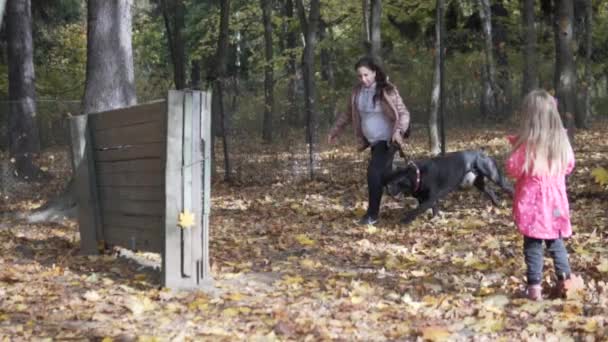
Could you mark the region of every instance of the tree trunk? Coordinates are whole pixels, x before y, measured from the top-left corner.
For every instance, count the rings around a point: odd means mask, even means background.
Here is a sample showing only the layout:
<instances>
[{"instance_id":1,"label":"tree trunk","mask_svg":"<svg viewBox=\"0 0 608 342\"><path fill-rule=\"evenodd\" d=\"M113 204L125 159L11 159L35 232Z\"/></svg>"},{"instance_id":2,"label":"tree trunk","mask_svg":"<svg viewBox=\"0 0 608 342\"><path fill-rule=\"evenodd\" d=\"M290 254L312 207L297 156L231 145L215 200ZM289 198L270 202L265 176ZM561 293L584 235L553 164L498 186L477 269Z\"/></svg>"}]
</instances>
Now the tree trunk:
<instances>
[{"instance_id":1,"label":"tree trunk","mask_svg":"<svg viewBox=\"0 0 608 342\"><path fill-rule=\"evenodd\" d=\"M382 0L371 0L370 27L371 45L370 54L380 63L382 59L381 52L381 26L382 4Z\"/></svg>"},{"instance_id":2,"label":"tree trunk","mask_svg":"<svg viewBox=\"0 0 608 342\"><path fill-rule=\"evenodd\" d=\"M584 0L585 6L585 13L584 17L585 23L584 35L585 57L585 65L583 91L583 107L579 116L577 116L580 122L577 122L577 127L587 129L589 128L589 121L592 115L591 104L591 87L593 83L592 66L592 31L593 17L592 0Z\"/></svg>"},{"instance_id":3,"label":"tree trunk","mask_svg":"<svg viewBox=\"0 0 608 342\"><path fill-rule=\"evenodd\" d=\"M131 14L132 0L109 1L105 0L88 0L87 50L87 59L85 92L83 100L83 113L90 113L99 112L133 105L137 104L134 79L134 70L131 39L132 32L131 28L132 18ZM76 212L73 179L71 179L64 193L50 200L44 207L27 217L30 222L48 221L61 219L65 217L75 218Z\"/></svg>"},{"instance_id":4,"label":"tree trunk","mask_svg":"<svg viewBox=\"0 0 608 342\"><path fill-rule=\"evenodd\" d=\"M263 16L264 35L265 45L265 56L264 79L264 87L265 101L263 123L262 138L265 143L272 143L272 133L274 106L274 93L273 56L272 17L272 4L271 0L260 0Z\"/></svg>"},{"instance_id":5,"label":"tree trunk","mask_svg":"<svg viewBox=\"0 0 608 342\"><path fill-rule=\"evenodd\" d=\"M524 36L523 39L525 43L524 48L524 63L522 87L522 97L538 87L537 58L537 36L535 27L534 0L523 0L523 17Z\"/></svg>"},{"instance_id":6,"label":"tree trunk","mask_svg":"<svg viewBox=\"0 0 608 342\"><path fill-rule=\"evenodd\" d=\"M499 89L497 99L497 113L503 115L498 119L503 119L512 112L512 97L511 72L509 66L509 61L507 51L508 37L509 31L506 24L508 12L500 2L496 2L494 6L490 7L495 11L492 15L493 22L492 27L493 34L492 42L496 58L496 69L497 67L496 85Z\"/></svg>"},{"instance_id":7,"label":"tree trunk","mask_svg":"<svg viewBox=\"0 0 608 342\"><path fill-rule=\"evenodd\" d=\"M292 127L296 127L300 125L300 111L297 102L297 82L298 78L297 71L297 64L295 50L297 46L297 34L291 27L291 21L294 20L294 7L293 0L285 0L285 9L286 23L284 24L286 37L286 42L285 46L287 51L287 56L286 71L289 79L287 88L288 110L286 116L288 121Z\"/></svg>"},{"instance_id":8,"label":"tree trunk","mask_svg":"<svg viewBox=\"0 0 608 342\"><path fill-rule=\"evenodd\" d=\"M36 101L35 76L33 58L31 0L12 0L8 2L7 13L8 53L9 77L9 114L8 118L9 148L10 155L14 160L14 165L16 173L19 178L30 180L42 176L42 172L33 164L33 157L40 152L39 131L36 116Z\"/></svg>"},{"instance_id":9,"label":"tree trunk","mask_svg":"<svg viewBox=\"0 0 608 342\"><path fill-rule=\"evenodd\" d=\"M330 118L335 118L337 109L336 87L336 82L334 62L335 58L331 47L333 41L332 32L332 28L327 25L323 20L320 20L320 27L319 31L320 37L320 42L326 39L330 40L330 43L325 43L320 52L321 74L322 79L327 82L328 90L325 98L328 105L327 112Z\"/></svg>"},{"instance_id":10,"label":"tree trunk","mask_svg":"<svg viewBox=\"0 0 608 342\"><path fill-rule=\"evenodd\" d=\"M484 36L484 43L485 60L482 73L482 81L481 112L484 118L495 118L498 113L498 99L500 96L496 81L496 69L493 56L492 29L491 18L491 12L489 0L479 0L479 11L482 24L482 29Z\"/></svg>"},{"instance_id":11,"label":"tree trunk","mask_svg":"<svg viewBox=\"0 0 608 342\"><path fill-rule=\"evenodd\" d=\"M191 76L190 87L195 90L200 90L201 88L201 69L200 65L201 61L198 59L194 59L191 63Z\"/></svg>"},{"instance_id":12,"label":"tree trunk","mask_svg":"<svg viewBox=\"0 0 608 342\"><path fill-rule=\"evenodd\" d=\"M162 11L167 35L167 39L174 72L174 83L177 90L186 88L185 65L186 61L185 54L185 50L183 38L184 20L184 16L185 8L183 0L161 0Z\"/></svg>"},{"instance_id":13,"label":"tree trunk","mask_svg":"<svg viewBox=\"0 0 608 342\"><path fill-rule=\"evenodd\" d=\"M362 0L362 38L363 46L365 53L369 54L371 50L371 31L370 33L371 25L371 20L370 16L371 10L370 11L371 6L370 1L372 0Z\"/></svg>"},{"instance_id":14,"label":"tree trunk","mask_svg":"<svg viewBox=\"0 0 608 342\"><path fill-rule=\"evenodd\" d=\"M230 5L230 0L221 1L221 14L216 62L215 89L212 96L216 96L222 134L222 139L224 156L225 182L232 182L231 175L232 171L230 159L230 117L224 107L224 91L223 86L226 75L227 65L227 57L229 33Z\"/></svg>"},{"instance_id":15,"label":"tree trunk","mask_svg":"<svg viewBox=\"0 0 608 342\"><path fill-rule=\"evenodd\" d=\"M576 112L576 90L577 78L573 54L573 4L572 0L556 0L556 11L557 13L555 25L556 35L556 59L560 62L556 64L557 83L555 86L561 115L571 140L574 136L574 131L575 125L574 116Z\"/></svg>"},{"instance_id":16,"label":"tree trunk","mask_svg":"<svg viewBox=\"0 0 608 342\"><path fill-rule=\"evenodd\" d=\"M306 119L307 123L306 138L309 150L309 171L310 179L314 180L316 134L318 123L316 111L316 88L314 76L314 58L315 48L317 41L317 34L320 17L320 7L319 0L311 0L310 7L310 12L308 18L301 0L296 0L302 29L305 39L305 47L302 56L302 67L305 86Z\"/></svg>"},{"instance_id":17,"label":"tree trunk","mask_svg":"<svg viewBox=\"0 0 608 342\"><path fill-rule=\"evenodd\" d=\"M5 11L6 5L7 0L0 0L0 27L2 27L3 20Z\"/></svg>"},{"instance_id":18,"label":"tree trunk","mask_svg":"<svg viewBox=\"0 0 608 342\"><path fill-rule=\"evenodd\" d=\"M436 41L435 39L434 62L434 71L431 96L431 101L428 126L429 132L429 146L431 155L434 156L439 155L441 151L441 144L439 139L438 118L440 99L440 86L441 72L440 68L441 62L441 25L442 21L441 14L442 12L440 8L443 4L443 0L437 0L436 12L435 33Z\"/></svg>"}]
</instances>

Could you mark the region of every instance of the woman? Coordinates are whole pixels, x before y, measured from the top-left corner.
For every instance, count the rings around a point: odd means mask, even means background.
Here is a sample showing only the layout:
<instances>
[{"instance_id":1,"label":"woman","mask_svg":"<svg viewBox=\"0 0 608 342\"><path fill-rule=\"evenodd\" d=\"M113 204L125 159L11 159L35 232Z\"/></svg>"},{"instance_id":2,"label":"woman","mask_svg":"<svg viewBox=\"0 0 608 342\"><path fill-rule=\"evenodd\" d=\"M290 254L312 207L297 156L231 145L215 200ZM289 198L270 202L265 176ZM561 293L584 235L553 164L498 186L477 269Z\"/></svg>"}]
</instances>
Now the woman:
<instances>
[{"instance_id":1,"label":"woman","mask_svg":"<svg viewBox=\"0 0 608 342\"><path fill-rule=\"evenodd\" d=\"M360 82L353 89L347 110L339 115L334 126L328 136L328 143L332 144L346 125L352 122L358 145L358 150L362 151L371 145L371 158L369 162L367 171L368 191L368 206L367 213L360 219L359 224L377 224L384 183L383 179L392 167L393 158L398 146L402 146L409 127L410 115L397 89L393 84L389 83L386 75L380 66L370 57L363 57L354 65Z\"/></svg>"}]
</instances>

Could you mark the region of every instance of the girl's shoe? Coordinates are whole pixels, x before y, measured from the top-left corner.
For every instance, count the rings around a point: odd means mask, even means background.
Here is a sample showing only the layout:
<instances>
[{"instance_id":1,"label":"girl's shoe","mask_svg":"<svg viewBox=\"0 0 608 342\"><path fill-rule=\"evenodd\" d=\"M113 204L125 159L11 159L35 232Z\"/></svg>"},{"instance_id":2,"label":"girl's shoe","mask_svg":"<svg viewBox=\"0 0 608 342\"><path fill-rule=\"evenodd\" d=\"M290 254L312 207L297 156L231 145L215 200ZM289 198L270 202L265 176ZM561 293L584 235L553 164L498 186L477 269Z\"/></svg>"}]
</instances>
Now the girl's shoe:
<instances>
[{"instance_id":1,"label":"girl's shoe","mask_svg":"<svg viewBox=\"0 0 608 342\"><path fill-rule=\"evenodd\" d=\"M526 297L531 300L537 301L542 300L542 288L540 284L536 285L528 285L526 291Z\"/></svg>"}]
</instances>

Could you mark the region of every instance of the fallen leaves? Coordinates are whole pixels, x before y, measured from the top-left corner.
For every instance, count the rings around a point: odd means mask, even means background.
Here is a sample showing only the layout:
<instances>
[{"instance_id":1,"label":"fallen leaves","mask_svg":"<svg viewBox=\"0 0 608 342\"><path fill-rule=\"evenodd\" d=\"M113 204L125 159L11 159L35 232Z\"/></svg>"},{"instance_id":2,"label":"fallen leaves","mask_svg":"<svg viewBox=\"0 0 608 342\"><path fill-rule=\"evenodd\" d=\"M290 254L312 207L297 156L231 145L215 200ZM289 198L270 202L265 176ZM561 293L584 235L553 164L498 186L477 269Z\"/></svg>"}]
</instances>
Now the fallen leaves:
<instances>
[{"instance_id":1,"label":"fallen leaves","mask_svg":"<svg viewBox=\"0 0 608 342\"><path fill-rule=\"evenodd\" d=\"M605 203L593 197L602 191L589 175L595 165L605 165L604 157L577 149L577 169L569 181L575 235L567 241L572 268L576 275L567 286L566 298L533 302L520 297L526 281L521 236L512 224L510 202L503 197L504 207L494 209L483 195L474 191L455 193L440 204L440 214L432 219L427 213L406 227L398 223L409 203L385 197L379 225L360 226L354 223L365 213L367 191L364 185L365 155L347 155L357 163L329 163L331 180L295 183L284 179L269 186L214 184L210 247L214 285L204 291L183 292L160 289L160 271L126 261L114 255L77 257L78 231L73 222L55 226L28 225L2 220L0 234L0 335L19 340L39 340L52 335L58 339L119 341L192 340L424 340L435 341L468 340L599 340L608 334L608 286L605 281L608 270ZM506 143L492 132L486 140L476 137L454 140L454 150L483 145L485 140L499 156L507 151ZM550 258L546 258L543 286L547 289L556 285ZM8 204L13 208L39 205L41 200L29 198L23 202ZM412 145L416 156L425 156L422 142ZM600 136L591 135L596 143L581 143L584 147L601 144ZM39 318L40 313L50 313L46 319Z\"/></svg>"}]
</instances>

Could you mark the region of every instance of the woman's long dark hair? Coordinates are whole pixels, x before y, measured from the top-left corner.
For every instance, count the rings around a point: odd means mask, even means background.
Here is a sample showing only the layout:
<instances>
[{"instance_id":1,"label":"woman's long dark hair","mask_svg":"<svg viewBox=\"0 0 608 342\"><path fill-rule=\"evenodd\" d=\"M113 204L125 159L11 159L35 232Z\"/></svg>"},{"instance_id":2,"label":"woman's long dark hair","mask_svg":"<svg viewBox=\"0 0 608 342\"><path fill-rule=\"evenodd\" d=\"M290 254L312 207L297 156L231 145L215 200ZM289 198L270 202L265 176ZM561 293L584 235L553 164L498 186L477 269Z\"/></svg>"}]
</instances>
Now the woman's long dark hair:
<instances>
[{"instance_id":1,"label":"woman's long dark hair","mask_svg":"<svg viewBox=\"0 0 608 342\"><path fill-rule=\"evenodd\" d=\"M376 60L372 57L368 56L363 56L365 57L360 58L355 65L355 71L361 67L365 67L372 71L376 72L376 91L373 98L374 105L378 99L381 99L382 93L388 91L393 90L393 86L388 82L386 74L382 68Z\"/></svg>"}]
</instances>

